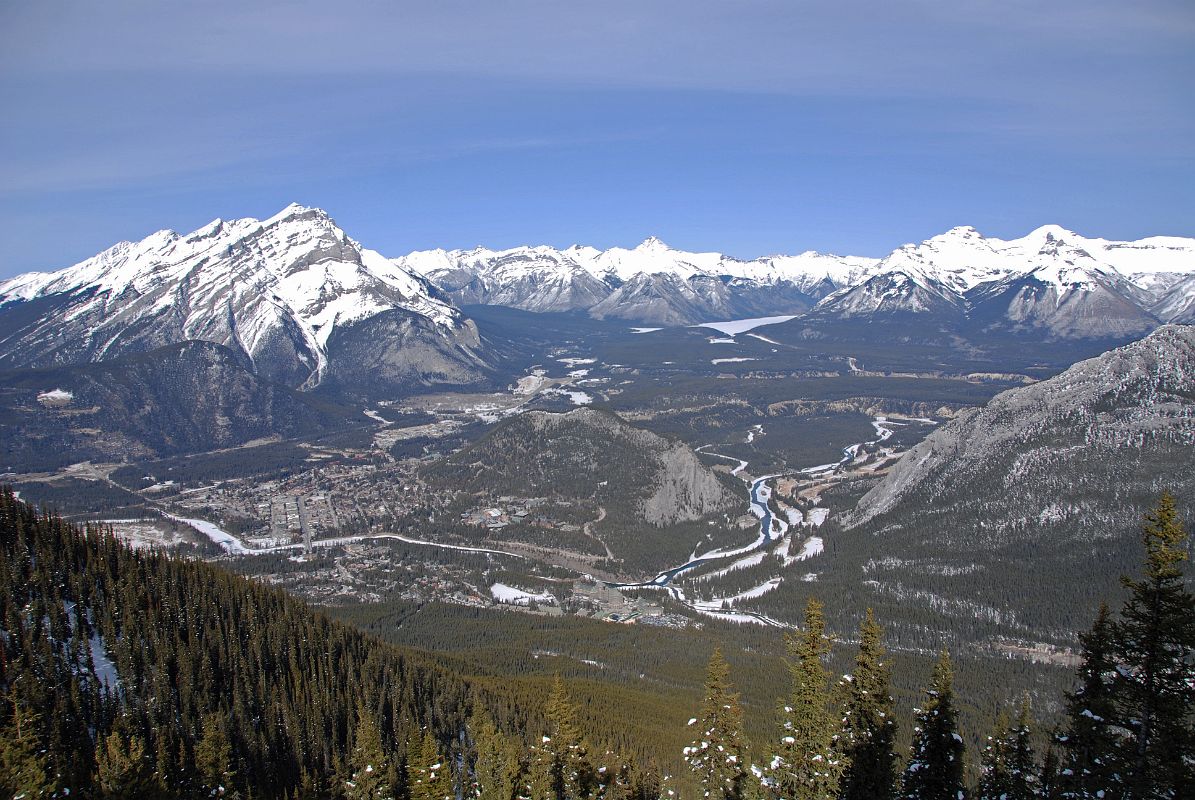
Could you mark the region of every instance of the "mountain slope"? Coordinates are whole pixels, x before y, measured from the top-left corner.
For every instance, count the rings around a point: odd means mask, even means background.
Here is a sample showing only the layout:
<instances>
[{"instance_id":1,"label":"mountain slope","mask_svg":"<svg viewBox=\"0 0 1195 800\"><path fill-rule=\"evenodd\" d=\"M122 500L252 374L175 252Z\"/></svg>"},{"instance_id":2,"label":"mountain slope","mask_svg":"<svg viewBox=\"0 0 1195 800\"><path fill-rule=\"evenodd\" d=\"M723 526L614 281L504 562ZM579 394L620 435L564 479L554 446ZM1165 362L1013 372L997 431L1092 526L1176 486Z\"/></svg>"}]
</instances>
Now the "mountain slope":
<instances>
[{"instance_id":1,"label":"mountain slope","mask_svg":"<svg viewBox=\"0 0 1195 800\"><path fill-rule=\"evenodd\" d=\"M160 776L170 797L220 795L199 751L218 724L228 750L222 778L230 796L283 797L312 777L326 787L345 781L338 767L351 759L364 708L390 764L400 761L407 742L429 729L447 740L463 728L473 688L449 668L438 667L427 657L387 645L313 611L278 589L224 571L193 558L172 558L160 552L136 553L96 528L84 532L18 501L7 488L0 492L0 559L6 566L0 579L0 647L5 705L0 717L6 736L12 733L10 710L14 701L39 714L32 722L51 775L58 774L59 796L96 796L96 746L114 731L141 739L145 754L141 770ZM513 693L491 687L472 700L513 706ZM126 780L110 796L152 797L160 794Z\"/></svg>"},{"instance_id":2,"label":"mountain slope","mask_svg":"<svg viewBox=\"0 0 1195 800\"><path fill-rule=\"evenodd\" d=\"M0 470L37 471L86 460L106 462L155 457L238 446L254 439L280 435L289 437L310 434L362 422L361 415L257 377L243 355L211 342L192 341L101 363L5 372L0 386Z\"/></svg>"},{"instance_id":3,"label":"mountain slope","mask_svg":"<svg viewBox=\"0 0 1195 800\"><path fill-rule=\"evenodd\" d=\"M777 255L746 261L715 253L676 251L653 237L630 249L524 247L508 250L422 251L394 260L404 268L427 275L458 302L503 305L531 311L585 311L594 317L663 325L680 325L728 318L802 313L817 303L808 319L816 323L900 318L949 326L966 325L974 316L976 333L1010 331L1064 338L1116 338L1141 333L1177 316L1151 313L1152 306L1169 308L1195 297L1195 288L1182 281L1195 273L1195 239L1155 237L1129 242L1087 238L1056 225L1045 225L1018 239L1004 240L984 236L972 227L957 227L919 243L901 246L882 259L821 254ZM1057 287L1052 296L1041 287Z\"/></svg>"},{"instance_id":4,"label":"mountain slope","mask_svg":"<svg viewBox=\"0 0 1195 800\"><path fill-rule=\"evenodd\" d=\"M315 388L332 374L343 380L366 379L383 386L447 381L461 384L475 381L486 362L476 328L432 284L350 239L323 211L292 205L268 220L218 220L186 236L163 230L137 243L124 242L80 264L56 272L23 274L0 285L0 367L31 367L105 360L186 340L212 341L244 355L258 375L292 387ZM363 341L370 343L375 364L386 368L363 373L355 363ZM422 346L414 356L398 352L416 342ZM379 337L398 334L398 342Z\"/></svg>"},{"instance_id":5,"label":"mountain slope","mask_svg":"<svg viewBox=\"0 0 1195 800\"><path fill-rule=\"evenodd\" d=\"M488 502L501 495L544 499L557 513L574 521L590 521L589 531L630 568L651 572L685 558L699 541L717 530L701 521L746 506L746 501L683 444L631 425L609 412L583 408L566 413L528 412L503 422L479 441L421 473L430 484L476 496Z\"/></svg>"},{"instance_id":6,"label":"mountain slope","mask_svg":"<svg viewBox=\"0 0 1195 800\"><path fill-rule=\"evenodd\" d=\"M1006 622L1042 629L1076 629L1088 622L1093 598L1115 591L1117 574L1129 571L1138 557L1136 531L1141 515L1167 487L1178 497L1188 519L1195 504L1195 327L1166 326L1141 340L1077 364L1052 379L999 394L986 407L965 411L906 453L886 477L863 497L849 522L856 563L879 592L929 595L978 604Z\"/></svg>"},{"instance_id":7,"label":"mountain slope","mask_svg":"<svg viewBox=\"0 0 1195 800\"><path fill-rule=\"evenodd\" d=\"M1039 330L1057 338L1122 337L1145 333L1158 325L1158 319L1146 309L1149 304L1148 294L1112 268L1101 264L1083 249L1047 234L1046 241L1030 263L1039 265L1022 275L1015 275L971 292L967 297L973 307L970 317L978 323L1017 332Z\"/></svg>"},{"instance_id":8,"label":"mountain slope","mask_svg":"<svg viewBox=\"0 0 1195 800\"><path fill-rule=\"evenodd\" d=\"M650 324L678 325L756 315L801 313L819 298L854 281L876 264L876 259L834 256L810 252L795 256L772 256L745 262L719 253L697 253L675 250L652 236L634 248L613 248L603 251L590 247L573 246L563 250L542 246L496 251L479 248L467 251L417 251L393 261L401 267L426 275L459 303L504 305L531 311L585 311L595 318L623 319Z\"/></svg>"}]
</instances>

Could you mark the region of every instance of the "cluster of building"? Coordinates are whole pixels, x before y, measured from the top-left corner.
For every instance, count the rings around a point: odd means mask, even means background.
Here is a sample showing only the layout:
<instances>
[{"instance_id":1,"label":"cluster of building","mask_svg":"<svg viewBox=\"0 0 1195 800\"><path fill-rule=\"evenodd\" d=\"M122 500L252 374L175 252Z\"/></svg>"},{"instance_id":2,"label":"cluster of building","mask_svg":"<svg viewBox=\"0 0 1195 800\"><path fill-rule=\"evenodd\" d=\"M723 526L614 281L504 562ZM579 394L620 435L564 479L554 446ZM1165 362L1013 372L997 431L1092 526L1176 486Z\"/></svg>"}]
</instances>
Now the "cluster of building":
<instances>
[{"instance_id":1,"label":"cluster of building","mask_svg":"<svg viewBox=\"0 0 1195 800\"><path fill-rule=\"evenodd\" d=\"M498 497L497 503L493 506L474 509L461 513L461 520L466 524L494 530L499 530L513 523L545 524L554 523L534 514L535 509L547 503L547 498L518 498L511 496Z\"/></svg>"}]
</instances>

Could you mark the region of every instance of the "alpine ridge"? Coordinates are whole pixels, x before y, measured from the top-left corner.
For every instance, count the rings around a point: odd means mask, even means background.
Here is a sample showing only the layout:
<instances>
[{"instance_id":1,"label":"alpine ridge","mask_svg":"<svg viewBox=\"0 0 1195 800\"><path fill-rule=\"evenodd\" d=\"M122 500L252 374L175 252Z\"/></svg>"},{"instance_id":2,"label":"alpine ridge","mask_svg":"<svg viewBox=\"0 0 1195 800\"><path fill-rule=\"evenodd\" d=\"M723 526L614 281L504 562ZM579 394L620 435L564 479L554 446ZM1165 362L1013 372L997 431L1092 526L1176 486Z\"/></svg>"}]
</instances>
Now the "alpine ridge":
<instances>
[{"instance_id":1,"label":"alpine ridge","mask_svg":"<svg viewBox=\"0 0 1195 800\"><path fill-rule=\"evenodd\" d=\"M400 266L424 274L458 302L503 305L531 311L582 311L593 317L660 325L680 325L750 316L807 313L812 321L910 318L976 332L1029 333L1062 339L1132 337L1167 322L1183 322L1195 312L1195 240L1177 237L1152 237L1130 242L1085 237L1056 225L1046 225L1012 241L986 237L971 227L957 227L917 244L904 245L881 259L809 252L742 260L719 253L696 253L673 249L652 236L634 249L573 246L562 250L544 246L499 250L418 251L394 260Z\"/></svg>"},{"instance_id":2,"label":"alpine ridge","mask_svg":"<svg viewBox=\"0 0 1195 800\"><path fill-rule=\"evenodd\" d=\"M435 383L473 383L487 364L477 328L431 283L350 239L323 210L292 205L268 219L217 220L187 235L162 230L138 242L123 242L79 264L56 272L24 274L0 284L0 365L9 368L50 366L112 359L187 340L211 341L246 356L257 375L294 388L311 389L328 383L357 384L365 377L373 388Z\"/></svg>"},{"instance_id":3,"label":"alpine ridge","mask_svg":"<svg viewBox=\"0 0 1195 800\"><path fill-rule=\"evenodd\" d=\"M857 539L861 571L877 592L959 597L978 603L1006 622L1034 620L1039 629L1078 630L1093 610L1062 601L1069 590L1059 576L1084 576L1082 595L1092 600L1116 589L1116 576L1127 571L1136 556L1138 520L1163 489L1173 492L1188 515L1193 486L1192 447L1195 443L1195 326L1166 325L1138 341L1078 363L1049 380L999 393L985 406L965 410L905 453L891 471L863 496L845 525Z\"/></svg>"}]
</instances>

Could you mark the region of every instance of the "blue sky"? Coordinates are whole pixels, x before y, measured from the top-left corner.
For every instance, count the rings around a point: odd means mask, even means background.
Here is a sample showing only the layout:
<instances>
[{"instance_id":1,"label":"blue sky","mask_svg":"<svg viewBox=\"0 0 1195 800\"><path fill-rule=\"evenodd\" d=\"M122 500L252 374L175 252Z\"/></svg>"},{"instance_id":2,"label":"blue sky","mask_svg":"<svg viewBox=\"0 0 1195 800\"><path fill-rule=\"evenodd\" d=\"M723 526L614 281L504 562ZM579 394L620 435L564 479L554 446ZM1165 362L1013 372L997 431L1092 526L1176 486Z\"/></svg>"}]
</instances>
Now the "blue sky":
<instances>
[{"instance_id":1,"label":"blue sky","mask_svg":"<svg viewBox=\"0 0 1195 800\"><path fill-rule=\"evenodd\" d=\"M875 256L962 223L1007 238L1049 222L1108 238L1195 234L1195 11L1187 0L1003 2L734 0L437 2L77 3L0 1L0 276L74 263L114 243L167 227L187 232L216 217L268 216L292 201L324 207L356 239L391 256L430 247L512 246L523 243L632 245L653 233L676 247L749 256L810 249Z\"/></svg>"}]
</instances>

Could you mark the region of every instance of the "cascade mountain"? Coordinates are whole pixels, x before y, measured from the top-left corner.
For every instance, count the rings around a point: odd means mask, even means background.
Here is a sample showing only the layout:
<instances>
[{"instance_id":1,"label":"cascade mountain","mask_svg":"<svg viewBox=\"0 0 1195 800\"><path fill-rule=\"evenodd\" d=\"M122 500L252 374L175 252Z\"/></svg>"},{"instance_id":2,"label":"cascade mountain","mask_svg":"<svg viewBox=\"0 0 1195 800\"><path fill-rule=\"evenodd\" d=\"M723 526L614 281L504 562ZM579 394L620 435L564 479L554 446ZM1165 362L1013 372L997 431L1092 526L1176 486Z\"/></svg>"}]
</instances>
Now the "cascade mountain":
<instances>
[{"instance_id":1,"label":"cascade mountain","mask_svg":"<svg viewBox=\"0 0 1195 800\"><path fill-rule=\"evenodd\" d=\"M218 343L244 357L257 375L292 388L365 387L375 391L409 391L411 385L476 383L487 370L487 353L475 326L424 278L397 265L348 237L324 211L293 205L268 219L217 220L187 235L163 230L135 243L123 242L84 262L56 272L26 274L0 283L0 368L25 368L108 360L190 340Z\"/></svg>"}]
</instances>

